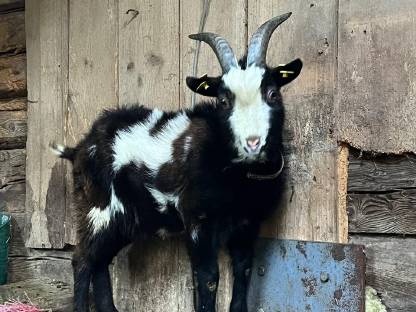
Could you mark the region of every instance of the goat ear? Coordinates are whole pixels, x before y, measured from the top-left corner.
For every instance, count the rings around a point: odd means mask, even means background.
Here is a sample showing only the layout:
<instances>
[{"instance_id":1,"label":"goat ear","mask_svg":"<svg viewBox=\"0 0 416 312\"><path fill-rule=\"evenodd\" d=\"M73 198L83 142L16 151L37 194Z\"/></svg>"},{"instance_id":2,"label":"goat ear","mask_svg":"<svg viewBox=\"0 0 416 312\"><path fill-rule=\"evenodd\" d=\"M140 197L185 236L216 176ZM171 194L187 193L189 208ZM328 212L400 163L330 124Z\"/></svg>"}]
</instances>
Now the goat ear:
<instances>
[{"instance_id":1,"label":"goat ear","mask_svg":"<svg viewBox=\"0 0 416 312\"><path fill-rule=\"evenodd\" d=\"M301 60L297 59L285 65L280 65L272 70L273 72L273 77L275 78L278 85L281 86L285 85L289 83L295 79L300 74L303 64Z\"/></svg>"},{"instance_id":2,"label":"goat ear","mask_svg":"<svg viewBox=\"0 0 416 312\"><path fill-rule=\"evenodd\" d=\"M187 85L192 91L205 96L213 97L217 97L218 95L218 89L220 85L221 81L221 77L207 77L207 75L203 76L199 78L193 77L187 77L186 79L186 83Z\"/></svg>"}]
</instances>

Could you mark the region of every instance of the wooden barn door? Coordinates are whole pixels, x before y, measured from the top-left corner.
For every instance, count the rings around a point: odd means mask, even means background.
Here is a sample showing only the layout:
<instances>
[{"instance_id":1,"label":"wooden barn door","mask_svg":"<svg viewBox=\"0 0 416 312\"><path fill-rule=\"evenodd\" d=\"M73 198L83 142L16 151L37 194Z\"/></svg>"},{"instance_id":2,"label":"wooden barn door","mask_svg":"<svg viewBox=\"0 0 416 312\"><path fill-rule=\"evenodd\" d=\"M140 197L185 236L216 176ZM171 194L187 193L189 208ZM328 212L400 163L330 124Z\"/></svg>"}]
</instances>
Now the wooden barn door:
<instances>
[{"instance_id":1,"label":"wooden barn door","mask_svg":"<svg viewBox=\"0 0 416 312\"><path fill-rule=\"evenodd\" d=\"M270 43L268 58L270 64L276 65L300 57L304 60L305 66L300 78L284 90L288 113L286 135L291 141L287 143L289 154L285 156L289 169L290 181L286 193L286 202L278 216L265 226L263 234L274 237L332 241L345 241L344 215L337 210L338 191L337 164L340 153L334 138L330 134L333 115L337 38L336 1L315 1L313 5L304 1L236 0L118 0L26 0L28 71L28 93L27 193L26 208L28 213L26 246L30 247L60 249L76 243L74 211L70 197L71 182L69 165L50 154L47 146L52 142L73 145L79 140L102 109L126 104L141 103L147 106L173 110L191 105L192 97L184 82L186 76L219 73L219 67L214 54L205 44L200 46L186 36L199 30L218 32L229 40L236 53L243 54L249 35L268 18L290 11L294 13L291 19L280 27ZM139 243L126 249L116 258L112 273L115 298L120 311L192 311L192 278L185 248L179 240L157 241L150 243ZM231 278L228 268L228 260L224 255L221 266L222 277L218 299L219 311L228 311Z\"/></svg>"}]
</instances>

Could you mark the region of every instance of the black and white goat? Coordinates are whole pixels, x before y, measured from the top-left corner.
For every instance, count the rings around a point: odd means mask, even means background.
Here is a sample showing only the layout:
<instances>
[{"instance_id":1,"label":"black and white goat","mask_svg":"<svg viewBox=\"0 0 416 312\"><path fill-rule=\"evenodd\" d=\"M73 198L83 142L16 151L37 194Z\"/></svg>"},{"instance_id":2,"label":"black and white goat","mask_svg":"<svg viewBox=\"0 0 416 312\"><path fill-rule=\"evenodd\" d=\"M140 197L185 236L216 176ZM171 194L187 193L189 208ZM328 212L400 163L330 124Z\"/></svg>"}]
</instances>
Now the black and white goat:
<instances>
[{"instance_id":1,"label":"black and white goat","mask_svg":"<svg viewBox=\"0 0 416 312\"><path fill-rule=\"evenodd\" d=\"M232 258L234 282L230 312L247 311L246 295L252 259L252 247L262 221L275 209L283 188L283 159L282 132L284 113L280 88L297 77L301 70L302 61L296 60L287 65L270 68L264 63L269 40L274 30L289 17L289 13L270 20L261 26L252 36L246 57L238 63L226 40L213 33L192 34L190 38L208 43L215 52L223 71L220 77L186 78L187 85L195 92L214 98L213 102L201 103L189 110L166 112L141 106L105 111L94 123L91 130L75 148L55 146L55 150L61 158L69 159L73 164L74 194L80 219L80 242L73 257L75 311L88 311L88 294L91 281L97 311L117 311L113 302L108 266L116 254L125 246L143 234L163 236L184 231L194 274L196 298L195 311L214 311L219 274L216 254L223 243Z\"/></svg>"}]
</instances>

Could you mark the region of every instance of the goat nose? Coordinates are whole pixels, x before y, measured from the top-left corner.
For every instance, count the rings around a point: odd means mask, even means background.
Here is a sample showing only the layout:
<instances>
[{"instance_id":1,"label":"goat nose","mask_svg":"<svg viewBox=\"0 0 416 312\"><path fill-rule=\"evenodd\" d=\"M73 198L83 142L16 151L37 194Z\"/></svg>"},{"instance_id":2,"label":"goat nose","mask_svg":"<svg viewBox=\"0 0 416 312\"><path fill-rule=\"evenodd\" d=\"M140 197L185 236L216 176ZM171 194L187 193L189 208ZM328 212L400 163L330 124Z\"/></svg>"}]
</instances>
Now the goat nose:
<instances>
[{"instance_id":1,"label":"goat nose","mask_svg":"<svg viewBox=\"0 0 416 312\"><path fill-rule=\"evenodd\" d=\"M258 148L260 144L260 137L258 136L251 136L246 139L247 145L251 152L255 152Z\"/></svg>"}]
</instances>

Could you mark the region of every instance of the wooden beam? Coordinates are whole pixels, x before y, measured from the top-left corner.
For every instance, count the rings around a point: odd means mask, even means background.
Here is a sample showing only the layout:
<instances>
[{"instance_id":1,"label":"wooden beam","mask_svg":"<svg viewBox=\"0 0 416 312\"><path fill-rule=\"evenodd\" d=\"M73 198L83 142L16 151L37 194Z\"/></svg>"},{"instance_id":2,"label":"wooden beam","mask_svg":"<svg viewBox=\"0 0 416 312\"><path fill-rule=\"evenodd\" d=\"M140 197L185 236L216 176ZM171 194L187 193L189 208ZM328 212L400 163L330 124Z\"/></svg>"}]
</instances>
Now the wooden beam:
<instances>
[{"instance_id":1,"label":"wooden beam","mask_svg":"<svg viewBox=\"0 0 416 312\"><path fill-rule=\"evenodd\" d=\"M27 99L25 98L14 98L10 99L0 99L0 112L3 111L12 111L27 110Z\"/></svg>"},{"instance_id":2,"label":"wooden beam","mask_svg":"<svg viewBox=\"0 0 416 312\"><path fill-rule=\"evenodd\" d=\"M349 231L352 233L383 233L406 234L416 234L416 190L402 190L400 191L383 194L348 194L348 201L349 223Z\"/></svg>"},{"instance_id":3,"label":"wooden beam","mask_svg":"<svg viewBox=\"0 0 416 312\"><path fill-rule=\"evenodd\" d=\"M63 162L50 152L49 146L50 142L64 143L65 115L67 110L68 56L68 39L67 35L68 15L68 6L67 1L40 0L42 1L27 1L26 12L26 28L28 69L28 126L30 130L28 134L27 145L27 182L26 203L28 232L27 230L26 246L36 248L63 248L65 244L64 236L65 230L65 174L66 168Z\"/></svg>"},{"instance_id":4,"label":"wooden beam","mask_svg":"<svg viewBox=\"0 0 416 312\"><path fill-rule=\"evenodd\" d=\"M24 54L14 56L6 57L0 57L0 98L17 97L26 96L26 55Z\"/></svg>"},{"instance_id":5,"label":"wooden beam","mask_svg":"<svg viewBox=\"0 0 416 312\"><path fill-rule=\"evenodd\" d=\"M350 239L350 243L362 244L366 246L367 265L366 276L366 283L376 289L381 296L383 302L387 307L389 311L416 311L416 272L415 268L416 258L416 238L412 237L406 238L382 236L367 236L353 235Z\"/></svg>"},{"instance_id":6,"label":"wooden beam","mask_svg":"<svg viewBox=\"0 0 416 312\"><path fill-rule=\"evenodd\" d=\"M76 1L70 0L69 5L70 14L69 21L69 67L68 104L65 128L65 143L70 146L75 146L91 126L96 117L106 108L117 107L118 103L118 1L113 0L107 1L96 0L84 1ZM64 242L73 245L77 243L77 219L72 197L72 167L69 162L65 162L66 170L66 194L65 229Z\"/></svg>"},{"instance_id":7,"label":"wooden beam","mask_svg":"<svg viewBox=\"0 0 416 312\"><path fill-rule=\"evenodd\" d=\"M280 63L287 63L297 58L302 58L304 66L299 78L283 89L286 113L285 137L289 139L287 146L288 155L285 157L287 165L286 172L288 176L284 200L276 217L265 226L263 234L267 236L308 240L339 241L341 237L337 209L338 202L337 195L338 191L337 170L338 151L337 142L331 134L333 130L337 45L337 1L315 1L312 7L308 1L296 0L273 1L265 0L255 1L248 0L248 24L249 34L253 33L261 24L272 17L288 12L293 12L292 17L278 28L270 41L267 58L269 65L276 66Z\"/></svg>"},{"instance_id":8,"label":"wooden beam","mask_svg":"<svg viewBox=\"0 0 416 312\"><path fill-rule=\"evenodd\" d=\"M19 12L15 12L7 14L0 14L0 54L16 54L24 52L26 44L25 43L25 15L23 11Z\"/></svg>"},{"instance_id":9,"label":"wooden beam","mask_svg":"<svg viewBox=\"0 0 416 312\"><path fill-rule=\"evenodd\" d=\"M416 188L416 181L414 177L416 176L416 156L411 154L403 155L387 155L373 156L367 153L360 156L360 151L356 151L350 155L349 164L348 192L365 192L369 193L374 192L387 192L404 189L411 189Z\"/></svg>"},{"instance_id":10,"label":"wooden beam","mask_svg":"<svg viewBox=\"0 0 416 312\"><path fill-rule=\"evenodd\" d=\"M27 116L26 111L5 111L0 113L0 149L10 149L23 148L25 147L27 131Z\"/></svg>"},{"instance_id":11,"label":"wooden beam","mask_svg":"<svg viewBox=\"0 0 416 312\"><path fill-rule=\"evenodd\" d=\"M368 153L361 153L355 150L350 156L348 191L349 231L353 233L384 233L407 234L416 234L416 229L414 225L416 222L416 183L414 177L416 174L416 157L413 155L384 155L374 156Z\"/></svg>"}]
</instances>

